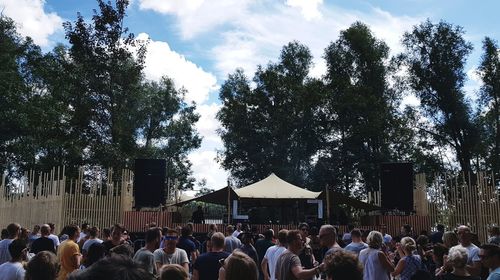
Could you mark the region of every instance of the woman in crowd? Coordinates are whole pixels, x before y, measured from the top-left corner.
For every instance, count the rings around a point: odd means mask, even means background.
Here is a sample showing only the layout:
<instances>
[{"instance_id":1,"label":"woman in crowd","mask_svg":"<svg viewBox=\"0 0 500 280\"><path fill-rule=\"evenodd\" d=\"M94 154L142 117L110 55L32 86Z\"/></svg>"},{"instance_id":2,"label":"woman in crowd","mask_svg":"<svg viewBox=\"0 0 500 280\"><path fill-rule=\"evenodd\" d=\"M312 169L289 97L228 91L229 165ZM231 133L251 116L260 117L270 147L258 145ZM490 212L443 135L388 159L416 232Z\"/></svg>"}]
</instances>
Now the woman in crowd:
<instances>
[{"instance_id":1,"label":"woman in crowd","mask_svg":"<svg viewBox=\"0 0 500 280\"><path fill-rule=\"evenodd\" d=\"M416 271L422 268L422 264L421 257L412 253L416 250L416 243L414 239L410 237L405 237L401 239L401 243L397 245L397 251L401 258L398 263L395 269L390 275L395 276L401 275L400 278L402 280L410 280L412 276L416 273Z\"/></svg>"},{"instance_id":2,"label":"woman in crowd","mask_svg":"<svg viewBox=\"0 0 500 280\"><path fill-rule=\"evenodd\" d=\"M389 273L394 271L394 266L388 258L387 256L381 249L383 242L383 238L381 233L377 231L371 231L368 236L367 239L368 248L361 250L359 257L360 262L364 265L364 271L363 280L389 280Z\"/></svg>"},{"instance_id":3,"label":"woman in crowd","mask_svg":"<svg viewBox=\"0 0 500 280\"><path fill-rule=\"evenodd\" d=\"M480 280L480 277L472 276L470 274L467 270L466 267L468 259L467 250L464 248L456 247L452 247L449 252L447 259L447 263L450 263L453 269L451 273L445 274L443 280Z\"/></svg>"}]
</instances>

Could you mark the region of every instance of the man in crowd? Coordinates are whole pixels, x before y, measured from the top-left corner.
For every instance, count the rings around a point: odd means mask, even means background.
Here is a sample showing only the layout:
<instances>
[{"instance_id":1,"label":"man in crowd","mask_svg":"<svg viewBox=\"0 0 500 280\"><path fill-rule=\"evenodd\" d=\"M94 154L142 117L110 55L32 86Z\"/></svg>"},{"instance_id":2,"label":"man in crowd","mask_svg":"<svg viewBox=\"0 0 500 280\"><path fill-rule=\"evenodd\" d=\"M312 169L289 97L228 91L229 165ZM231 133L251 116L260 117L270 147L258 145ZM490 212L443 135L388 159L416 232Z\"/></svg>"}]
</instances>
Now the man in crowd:
<instances>
[{"instance_id":1,"label":"man in crowd","mask_svg":"<svg viewBox=\"0 0 500 280\"><path fill-rule=\"evenodd\" d=\"M348 225L348 230L344 233L342 237L342 241L345 245L344 246L352 242L352 240L351 233L354 228L354 225Z\"/></svg>"},{"instance_id":2,"label":"man in crowd","mask_svg":"<svg viewBox=\"0 0 500 280\"><path fill-rule=\"evenodd\" d=\"M20 233L21 226L16 223L12 223L7 226L7 238L0 241L0 264L2 264L11 260L11 256L9 250L9 245L16 239L17 239Z\"/></svg>"},{"instance_id":3,"label":"man in crowd","mask_svg":"<svg viewBox=\"0 0 500 280\"><path fill-rule=\"evenodd\" d=\"M106 255L110 256L110 251L111 249L124 243L124 241L123 236L122 236L125 229L123 225L119 224L115 224L112 229L111 234L111 239L105 241L101 244L105 247Z\"/></svg>"},{"instance_id":4,"label":"man in crowd","mask_svg":"<svg viewBox=\"0 0 500 280\"><path fill-rule=\"evenodd\" d=\"M11 256L12 256L10 260L0 265L0 280L24 280L25 274L25 270L23 266L22 262L26 260L26 255L27 249L25 241L20 239L14 239L9 245L8 249Z\"/></svg>"},{"instance_id":5,"label":"man in crowd","mask_svg":"<svg viewBox=\"0 0 500 280\"><path fill-rule=\"evenodd\" d=\"M161 229L154 227L148 229L145 236L145 241L146 243L144 247L138 250L135 254L133 258L134 261L143 265L146 270L153 275L158 275L158 273L153 252L159 248L161 237Z\"/></svg>"},{"instance_id":6,"label":"man in crowd","mask_svg":"<svg viewBox=\"0 0 500 280\"><path fill-rule=\"evenodd\" d=\"M87 239L89 228L89 223L83 223L81 226L81 230L80 235L78 241L79 244L83 246L83 244Z\"/></svg>"},{"instance_id":7,"label":"man in crowd","mask_svg":"<svg viewBox=\"0 0 500 280\"><path fill-rule=\"evenodd\" d=\"M225 247L225 251L229 253L232 253L233 251L234 250L241 247L241 243L240 239L239 239L233 235L234 231L234 227L232 225L228 225L226 228Z\"/></svg>"},{"instance_id":8,"label":"man in crowd","mask_svg":"<svg viewBox=\"0 0 500 280\"><path fill-rule=\"evenodd\" d=\"M246 232L242 234L242 244L240 248L240 250L250 257L256 264L260 264L258 257L257 252L255 248L252 244L253 240L253 236L250 232Z\"/></svg>"},{"instance_id":9,"label":"man in crowd","mask_svg":"<svg viewBox=\"0 0 500 280\"><path fill-rule=\"evenodd\" d=\"M383 224L381 224L380 227L380 231L382 234L383 238L383 242L384 244L388 244L391 243L392 239L392 236L387 233L387 226Z\"/></svg>"},{"instance_id":10,"label":"man in crowd","mask_svg":"<svg viewBox=\"0 0 500 280\"><path fill-rule=\"evenodd\" d=\"M490 238L488 239L488 243L492 243L498 245L500 245L500 227L498 226L492 226L489 231L490 235Z\"/></svg>"},{"instance_id":11,"label":"man in crowd","mask_svg":"<svg viewBox=\"0 0 500 280\"><path fill-rule=\"evenodd\" d=\"M236 225L236 229L234 231L232 235L235 237L238 237L242 232L242 225L241 223L237 223Z\"/></svg>"},{"instance_id":12,"label":"man in crowd","mask_svg":"<svg viewBox=\"0 0 500 280\"><path fill-rule=\"evenodd\" d=\"M166 264L176 264L180 265L185 269L186 273L189 273L189 262L187 254L185 250L176 247L178 240L178 231L171 229L169 229L164 237L164 248L161 248L154 251L154 258L158 272L162 266Z\"/></svg>"},{"instance_id":13,"label":"man in crowd","mask_svg":"<svg viewBox=\"0 0 500 280\"><path fill-rule=\"evenodd\" d=\"M497 244L488 244L482 245L479 254L482 264L489 269L490 269L490 273L487 280L500 280L500 248Z\"/></svg>"},{"instance_id":14,"label":"man in crowd","mask_svg":"<svg viewBox=\"0 0 500 280\"><path fill-rule=\"evenodd\" d=\"M205 222L204 213L201 206L198 206L196 211L194 211L192 215L192 219L193 223L200 223L204 224Z\"/></svg>"},{"instance_id":15,"label":"man in crowd","mask_svg":"<svg viewBox=\"0 0 500 280\"><path fill-rule=\"evenodd\" d=\"M441 224L438 224L437 227L437 231L433 233L432 233L431 237L431 241L433 244L442 243L442 238L444 234L445 226Z\"/></svg>"},{"instance_id":16,"label":"man in crowd","mask_svg":"<svg viewBox=\"0 0 500 280\"><path fill-rule=\"evenodd\" d=\"M82 249L82 253L85 257L91 245L98 243L103 243L103 241L101 239L97 238L97 234L98 235L100 230L97 227L93 226L95 227L91 227L88 232L88 238L83 244Z\"/></svg>"},{"instance_id":17,"label":"man in crowd","mask_svg":"<svg viewBox=\"0 0 500 280\"><path fill-rule=\"evenodd\" d=\"M479 255L480 250L477 246L472 243L472 234L468 226L462 225L457 228L457 231L459 240L459 244L451 248L457 247L462 248L467 250L468 259L466 268L469 273L474 276L480 276L481 265Z\"/></svg>"},{"instance_id":18,"label":"man in crowd","mask_svg":"<svg viewBox=\"0 0 500 280\"><path fill-rule=\"evenodd\" d=\"M185 226L181 228L181 236L178 241L176 247L182 249L187 252L186 253L188 257L190 263L194 263L195 260L198 255L198 250L196 244L191 240L190 236L192 233L191 227Z\"/></svg>"},{"instance_id":19,"label":"man in crowd","mask_svg":"<svg viewBox=\"0 0 500 280\"><path fill-rule=\"evenodd\" d=\"M272 240L274 235L274 233L272 229L268 229L263 232L264 238L257 240L254 246L257 252L259 262L260 261L262 261L268 248L275 245ZM256 263L259 269L259 279L263 279L263 273L261 269L261 263Z\"/></svg>"},{"instance_id":20,"label":"man in crowd","mask_svg":"<svg viewBox=\"0 0 500 280\"><path fill-rule=\"evenodd\" d=\"M267 249L262 261L261 266L264 277L265 280L275 280L276 264L277 260L282 253L286 250L286 239L288 231L289 230L283 229L278 232L278 242L276 245L272 246Z\"/></svg>"},{"instance_id":21,"label":"man in crowd","mask_svg":"<svg viewBox=\"0 0 500 280\"><path fill-rule=\"evenodd\" d=\"M327 225L322 225L319 231L319 235L320 241L322 247L327 248L327 250L324 255L324 257L327 255L332 253L338 250L342 250L342 249L337 242L337 234L336 229L332 225L326 224Z\"/></svg>"},{"instance_id":22,"label":"man in crowd","mask_svg":"<svg viewBox=\"0 0 500 280\"><path fill-rule=\"evenodd\" d=\"M55 224L53 223L48 223L48 224L50 228L50 235L47 237L49 238L53 241L55 249L56 247L56 251L58 247L59 247L60 243L59 237L58 236L54 234L55 228Z\"/></svg>"},{"instance_id":23,"label":"man in crowd","mask_svg":"<svg viewBox=\"0 0 500 280\"><path fill-rule=\"evenodd\" d=\"M310 279L311 278L318 274L323 270L324 264L315 267L310 269L303 269L298 254L304 247L305 241L298 230L292 230L287 232L287 239L288 249L283 252L279 257L276 264L276 279L279 280Z\"/></svg>"},{"instance_id":24,"label":"man in crowd","mask_svg":"<svg viewBox=\"0 0 500 280\"><path fill-rule=\"evenodd\" d=\"M345 251L339 250L327 256L325 260L326 270L326 279L329 280L345 279L350 280L363 280L363 270L362 266L355 255Z\"/></svg>"},{"instance_id":25,"label":"man in crowd","mask_svg":"<svg viewBox=\"0 0 500 280\"><path fill-rule=\"evenodd\" d=\"M224 243L225 239L223 233L217 232L211 235L211 240L212 250L199 256L195 262L193 266L193 275L192 280L217 280L219 276L219 270L221 265L220 260L224 260L226 258L230 255L229 253L224 251Z\"/></svg>"},{"instance_id":26,"label":"man in crowd","mask_svg":"<svg viewBox=\"0 0 500 280\"><path fill-rule=\"evenodd\" d=\"M76 243L80 235L80 228L76 225L71 225L66 228L66 232L68 236L68 239L61 243L58 249L58 256L60 265L60 269L57 280L65 280L68 274L69 274L80 267L81 256L78 244Z\"/></svg>"},{"instance_id":27,"label":"man in crowd","mask_svg":"<svg viewBox=\"0 0 500 280\"><path fill-rule=\"evenodd\" d=\"M28 239L29 246L27 247L31 247L31 246L35 240L39 238L41 236L40 231L40 224L39 226L38 224L33 227L33 231L29 234Z\"/></svg>"},{"instance_id":28,"label":"man in crowd","mask_svg":"<svg viewBox=\"0 0 500 280\"><path fill-rule=\"evenodd\" d=\"M56 252L53 240L47 237L50 235L50 226L47 224L43 224L40 229L41 236L32 243L30 252L34 254L37 254L38 252L45 251L49 251L55 254Z\"/></svg>"},{"instance_id":29,"label":"man in crowd","mask_svg":"<svg viewBox=\"0 0 500 280\"><path fill-rule=\"evenodd\" d=\"M351 232L351 236L352 242L345 247L344 249L347 251L349 251L354 253L359 256L359 252L364 249L369 247L368 246L366 243L362 242L361 235L361 231L358 229L353 229Z\"/></svg>"}]
</instances>

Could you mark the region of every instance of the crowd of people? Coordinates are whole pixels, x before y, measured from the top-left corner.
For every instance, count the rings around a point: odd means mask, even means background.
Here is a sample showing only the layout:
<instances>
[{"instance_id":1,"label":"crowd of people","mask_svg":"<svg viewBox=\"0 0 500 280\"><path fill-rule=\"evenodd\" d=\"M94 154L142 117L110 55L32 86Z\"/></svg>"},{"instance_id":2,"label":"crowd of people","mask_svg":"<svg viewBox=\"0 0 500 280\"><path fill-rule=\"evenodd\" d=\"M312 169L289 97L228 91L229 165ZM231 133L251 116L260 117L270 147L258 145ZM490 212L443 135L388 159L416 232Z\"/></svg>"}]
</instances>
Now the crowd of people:
<instances>
[{"instance_id":1,"label":"crowd of people","mask_svg":"<svg viewBox=\"0 0 500 280\"><path fill-rule=\"evenodd\" d=\"M113 279L232 280L265 280L314 279L382 280L387 279L416 280L433 279L442 280L473 279L500 280L500 231L498 227L491 227L489 243L481 244L468 227L463 225L447 232L442 224L437 226L437 231L430 234L423 232L416 235L410 225L404 225L397 236L392 236L385 232L386 228L382 224L379 231L367 231L350 226L347 232L340 234L338 228L327 224L316 227L301 222L296 229L280 229L277 233L269 228L262 232L243 224L229 225L222 229L212 224L208 233L193 233L193 223L177 228L162 228L153 223L149 224L140 238L132 238L121 224L116 224L109 229L100 230L87 224L66 226L59 235L54 234L55 224L37 225L30 231L13 222L3 229L0 244L0 280L36 279L51 280Z\"/></svg>"}]
</instances>

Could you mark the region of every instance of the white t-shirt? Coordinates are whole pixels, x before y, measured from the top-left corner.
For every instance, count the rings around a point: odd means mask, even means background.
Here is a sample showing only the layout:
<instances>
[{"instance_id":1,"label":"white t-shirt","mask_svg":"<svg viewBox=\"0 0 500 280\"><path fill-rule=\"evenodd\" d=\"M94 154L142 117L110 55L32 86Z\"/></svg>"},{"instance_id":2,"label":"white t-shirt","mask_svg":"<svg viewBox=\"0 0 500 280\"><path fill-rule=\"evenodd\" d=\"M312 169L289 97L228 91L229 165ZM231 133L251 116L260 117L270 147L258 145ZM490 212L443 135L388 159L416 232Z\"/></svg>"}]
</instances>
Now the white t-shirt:
<instances>
[{"instance_id":1,"label":"white t-shirt","mask_svg":"<svg viewBox=\"0 0 500 280\"><path fill-rule=\"evenodd\" d=\"M189 263L188 257L186 251L182 249L178 248L176 248L173 254L168 254L162 249L158 249L153 252L155 262L157 263L161 263L162 265L167 264L178 264L182 266L185 263Z\"/></svg>"},{"instance_id":2,"label":"white t-shirt","mask_svg":"<svg viewBox=\"0 0 500 280\"><path fill-rule=\"evenodd\" d=\"M54 245L57 248L60 244L60 242L58 236L53 234L51 234L47 237L50 238L52 241L53 239Z\"/></svg>"},{"instance_id":3,"label":"white t-shirt","mask_svg":"<svg viewBox=\"0 0 500 280\"><path fill-rule=\"evenodd\" d=\"M266 251L264 258L267 259L269 272L270 274L270 280L276 280L275 277L276 263L281 254L287 249L283 246L274 245L274 246L269 247Z\"/></svg>"},{"instance_id":4,"label":"white t-shirt","mask_svg":"<svg viewBox=\"0 0 500 280\"><path fill-rule=\"evenodd\" d=\"M7 262L11 260L11 256L9 251L8 248L14 239L5 239L0 241L0 264L6 263Z\"/></svg>"},{"instance_id":5,"label":"white t-shirt","mask_svg":"<svg viewBox=\"0 0 500 280\"><path fill-rule=\"evenodd\" d=\"M25 270L20 262L7 262L1 265L0 266L0 280L24 280L25 276Z\"/></svg>"},{"instance_id":6,"label":"white t-shirt","mask_svg":"<svg viewBox=\"0 0 500 280\"><path fill-rule=\"evenodd\" d=\"M478 262L480 261L479 254L480 248L475 245L471 243L468 247L465 247L460 244L453 247L451 248L463 248L467 250L468 257L468 261L467 263L468 265L472 265L474 262Z\"/></svg>"},{"instance_id":7,"label":"white t-shirt","mask_svg":"<svg viewBox=\"0 0 500 280\"><path fill-rule=\"evenodd\" d=\"M85 239L87 235L87 233L86 235L83 231L81 232L80 233L77 243L80 242L80 241Z\"/></svg>"},{"instance_id":8,"label":"white t-shirt","mask_svg":"<svg viewBox=\"0 0 500 280\"><path fill-rule=\"evenodd\" d=\"M235 230L232 235L232 236L237 237L243 232L239 230Z\"/></svg>"}]
</instances>

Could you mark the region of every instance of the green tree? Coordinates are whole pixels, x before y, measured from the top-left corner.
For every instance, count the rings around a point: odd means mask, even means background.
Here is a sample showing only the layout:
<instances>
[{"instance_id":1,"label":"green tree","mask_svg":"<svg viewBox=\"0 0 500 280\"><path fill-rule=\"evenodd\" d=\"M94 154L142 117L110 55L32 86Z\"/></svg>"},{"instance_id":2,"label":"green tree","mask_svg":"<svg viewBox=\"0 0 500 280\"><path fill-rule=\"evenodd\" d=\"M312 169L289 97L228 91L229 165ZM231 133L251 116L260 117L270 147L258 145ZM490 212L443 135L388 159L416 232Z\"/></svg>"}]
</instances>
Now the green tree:
<instances>
[{"instance_id":1,"label":"green tree","mask_svg":"<svg viewBox=\"0 0 500 280\"><path fill-rule=\"evenodd\" d=\"M318 115L318 108L321 98L321 89L322 85L320 81L308 78L309 69L312 65L312 57L308 48L297 42L292 42L282 48L279 63L269 63L265 68L259 66L253 79L256 88L251 88L249 80L240 69L231 74L221 87L220 96L222 107L218 114L218 118L221 122L223 128L219 132L225 148L219 155L219 159L223 167L231 172L231 176L240 184L245 184L262 179L273 172L284 179L296 184L305 184L311 168L311 158L318 148L319 143L317 129Z\"/></svg>"},{"instance_id":2,"label":"green tree","mask_svg":"<svg viewBox=\"0 0 500 280\"><path fill-rule=\"evenodd\" d=\"M478 140L470 114L470 105L464 96L463 86L465 78L464 65L467 57L472 49L472 45L463 38L464 31L461 27L442 22L435 24L428 20L413 28L411 32L404 33L403 44L406 50L403 57L409 72L409 85L419 98L425 116L432 120L434 126L432 130L426 131L439 145L452 147L462 171L471 171L471 162L476 144Z\"/></svg>"}]
</instances>

